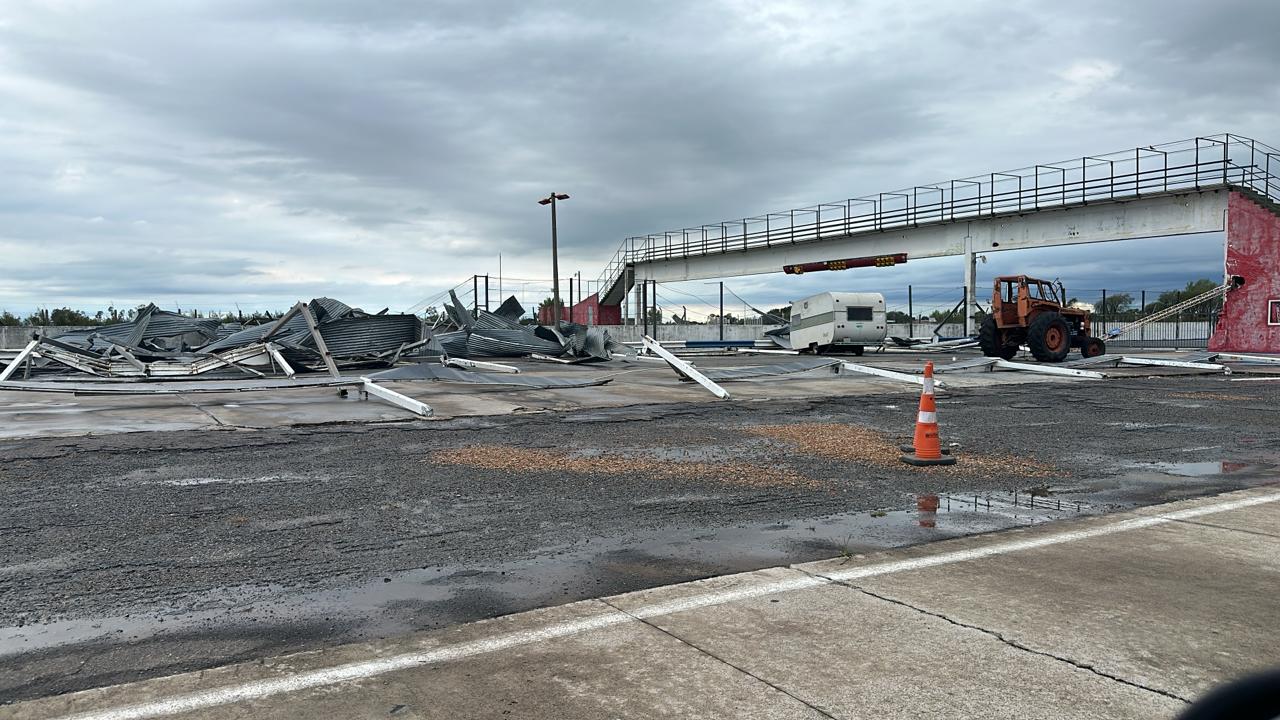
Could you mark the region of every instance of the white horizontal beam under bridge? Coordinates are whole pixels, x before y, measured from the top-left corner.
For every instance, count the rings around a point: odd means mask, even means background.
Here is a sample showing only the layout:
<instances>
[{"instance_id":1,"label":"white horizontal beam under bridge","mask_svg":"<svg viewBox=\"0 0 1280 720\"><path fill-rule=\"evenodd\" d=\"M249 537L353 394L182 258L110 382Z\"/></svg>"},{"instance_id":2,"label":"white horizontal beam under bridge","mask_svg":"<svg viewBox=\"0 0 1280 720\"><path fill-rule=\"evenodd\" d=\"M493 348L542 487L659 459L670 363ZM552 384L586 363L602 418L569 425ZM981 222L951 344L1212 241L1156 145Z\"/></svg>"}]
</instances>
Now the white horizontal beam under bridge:
<instances>
[{"instance_id":1,"label":"white horizontal beam under bridge","mask_svg":"<svg viewBox=\"0 0 1280 720\"><path fill-rule=\"evenodd\" d=\"M660 259L632 261L636 278L666 282L698 280L778 272L786 265L850 258L907 253L909 260L1033 248L1217 232L1224 231L1228 192L1222 188L1145 196L1121 201L1106 201L967 220L961 219L916 227L830 236L794 243L774 242L771 246Z\"/></svg>"}]
</instances>

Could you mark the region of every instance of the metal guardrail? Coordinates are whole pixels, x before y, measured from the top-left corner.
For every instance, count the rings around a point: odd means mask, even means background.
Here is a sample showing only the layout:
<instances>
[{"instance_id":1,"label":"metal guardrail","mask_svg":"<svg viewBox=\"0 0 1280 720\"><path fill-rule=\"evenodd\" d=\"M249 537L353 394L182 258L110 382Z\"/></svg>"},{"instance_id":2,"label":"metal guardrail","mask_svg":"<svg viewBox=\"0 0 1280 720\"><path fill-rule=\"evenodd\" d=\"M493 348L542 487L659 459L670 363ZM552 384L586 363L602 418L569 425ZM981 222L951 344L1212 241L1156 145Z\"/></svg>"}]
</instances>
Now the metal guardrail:
<instances>
[{"instance_id":1,"label":"metal guardrail","mask_svg":"<svg viewBox=\"0 0 1280 720\"><path fill-rule=\"evenodd\" d=\"M1052 163L929 184L868 196L626 239L606 267L597 284L601 297L610 295L628 267L635 264L710 255L914 227L1096 203L1125 201L1158 194L1225 187L1243 187L1280 203L1280 150L1241 135L1223 134Z\"/></svg>"}]
</instances>

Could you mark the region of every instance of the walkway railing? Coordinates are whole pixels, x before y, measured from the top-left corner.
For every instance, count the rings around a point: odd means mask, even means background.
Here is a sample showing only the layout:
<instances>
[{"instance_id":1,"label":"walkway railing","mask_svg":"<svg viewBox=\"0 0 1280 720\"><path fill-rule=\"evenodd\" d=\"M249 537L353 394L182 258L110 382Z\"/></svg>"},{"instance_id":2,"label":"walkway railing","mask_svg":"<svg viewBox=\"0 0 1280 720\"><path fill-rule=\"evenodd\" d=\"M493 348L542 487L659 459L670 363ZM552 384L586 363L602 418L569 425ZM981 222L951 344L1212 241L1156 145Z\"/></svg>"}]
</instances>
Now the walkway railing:
<instances>
[{"instance_id":1,"label":"walkway railing","mask_svg":"<svg viewBox=\"0 0 1280 720\"><path fill-rule=\"evenodd\" d=\"M810 242L853 235L1104 202L1131 200L1152 195L1222 187L1243 187L1280 203L1280 150L1239 135L1223 134L1147 147L918 186L874 195L625 239L597 283L602 297L613 297L629 265Z\"/></svg>"}]
</instances>

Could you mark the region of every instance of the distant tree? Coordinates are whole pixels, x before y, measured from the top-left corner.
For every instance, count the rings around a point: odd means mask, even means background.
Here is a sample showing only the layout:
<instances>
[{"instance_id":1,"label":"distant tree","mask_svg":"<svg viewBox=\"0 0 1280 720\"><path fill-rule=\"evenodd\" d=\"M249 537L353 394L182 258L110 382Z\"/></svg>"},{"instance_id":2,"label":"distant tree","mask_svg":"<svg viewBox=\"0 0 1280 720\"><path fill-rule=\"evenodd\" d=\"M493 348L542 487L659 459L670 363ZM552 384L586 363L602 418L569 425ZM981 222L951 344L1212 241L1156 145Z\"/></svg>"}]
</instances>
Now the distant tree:
<instances>
[{"instance_id":1,"label":"distant tree","mask_svg":"<svg viewBox=\"0 0 1280 720\"><path fill-rule=\"evenodd\" d=\"M663 314L660 308L653 308L648 311L647 317L649 324L662 324L663 320Z\"/></svg>"},{"instance_id":2,"label":"distant tree","mask_svg":"<svg viewBox=\"0 0 1280 720\"><path fill-rule=\"evenodd\" d=\"M49 323L56 326L77 326L92 325L93 323L90 317L80 311L65 307L54 309L49 315Z\"/></svg>"},{"instance_id":3,"label":"distant tree","mask_svg":"<svg viewBox=\"0 0 1280 720\"><path fill-rule=\"evenodd\" d=\"M1218 287L1218 283L1208 279L1200 279L1188 283L1184 289L1161 293L1155 301L1148 303L1146 312L1149 313L1163 309L1192 298Z\"/></svg>"},{"instance_id":4,"label":"distant tree","mask_svg":"<svg viewBox=\"0 0 1280 720\"><path fill-rule=\"evenodd\" d=\"M745 319L734 316L731 312L724 315L724 324L728 325L745 324ZM720 319L718 314L712 314L708 316L707 324L716 325L720 325Z\"/></svg>"},{"instance_id":5,"label":"distant tree","mask_svg":"<svg viewBox=\"0 0 1280 720\"><path fill-rule=\"evenodd\" d=\"M1117 293L1107 296L1099 301L1094 310L1095 314L1110 321L1130 319L1131 311L1133 304L1133 296L1128 293Z\"/></svg>"},{"instance_id":6,"label":"distant tree","mask_svg":"<svg viewBox=\"0 0 1280 720\"><path fill-rule=\"evenodd\" d=\"M886 313L886 318L888 322L895 323L901 323L906 324L912 321L911 316L904 312L897 310L893 310Z\"/></svg>"},{"instance_id":7,"label":"distant tree","mask_svg":"<svg viewBox=\"0 0 1280 720\"><path fill-rule=\"evenodd\" d=\"M6 310L0 313L0 326L10 326L10 327L22 325L22 320L8 311Z\"/></svg>"},{"instance_id":8,"label":"distant tree","mask_svg":"<svg viewBox=\"0 0 1280 720\"><path fill-rule=\"evenodd\" d=\"M786 321L790 322L791 312L791 306L789 305L771 309L767 311L767 315L779 317ZM771 321L771 319L766 317L766 321Z\"/></svg>"}]
</instances>

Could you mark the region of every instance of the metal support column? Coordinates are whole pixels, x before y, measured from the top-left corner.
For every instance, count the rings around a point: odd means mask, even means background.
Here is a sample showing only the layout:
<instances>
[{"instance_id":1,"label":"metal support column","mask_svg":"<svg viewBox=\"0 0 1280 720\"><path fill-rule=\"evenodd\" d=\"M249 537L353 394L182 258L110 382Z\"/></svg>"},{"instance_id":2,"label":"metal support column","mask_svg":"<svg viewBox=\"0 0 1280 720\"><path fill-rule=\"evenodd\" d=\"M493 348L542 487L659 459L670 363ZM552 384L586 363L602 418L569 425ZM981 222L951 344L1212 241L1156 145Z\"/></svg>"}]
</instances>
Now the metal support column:
<instances>
[{"instance_id":1,"label":"metal support column","mask_svg":"<svg viewBox=\"0 0 1280 720\"><path fill-rule=\"evenodd\" d=\"M648 299L647 295L648 291L648 279L642 279L638 285L640 294L639 301L639 311L643 335L650 335L649 328Z\"/></svg>"},{"instance_id":2,"label":"metal support column","mask_svg":"<svg viewBox=\"0 0 1280 720\"><path fill-rule=\"evenodd\" d=\"M722 280L719 284L719 337L720 341L724 342L724 286Z\"/></svg>"},{"instance_id":3,"label":"metal support column","mask_svg":"<svg viewBox=\"0 0 1280 720\"><path fill-rule=\"evenodd\" d=\"M976 331L974 325L974 317L977 309L976 292L976 274L977 256L973 248L973 240L971 236L966 236L964 257L965 267L964 290L964 324L966 336L973 336Z\"/></svg>"},{"instance_id":4,"label":"metal support column","mask_svg":"<svg viewBox=\"0 0 1280 720\"><path fill-rule=\"evenodd\" d=\"M913 290L911 284L908 287L908 304L909 326L909 331L908 338L914 337L914 323L913 298Z\"/></svg>"}]
</instances>

